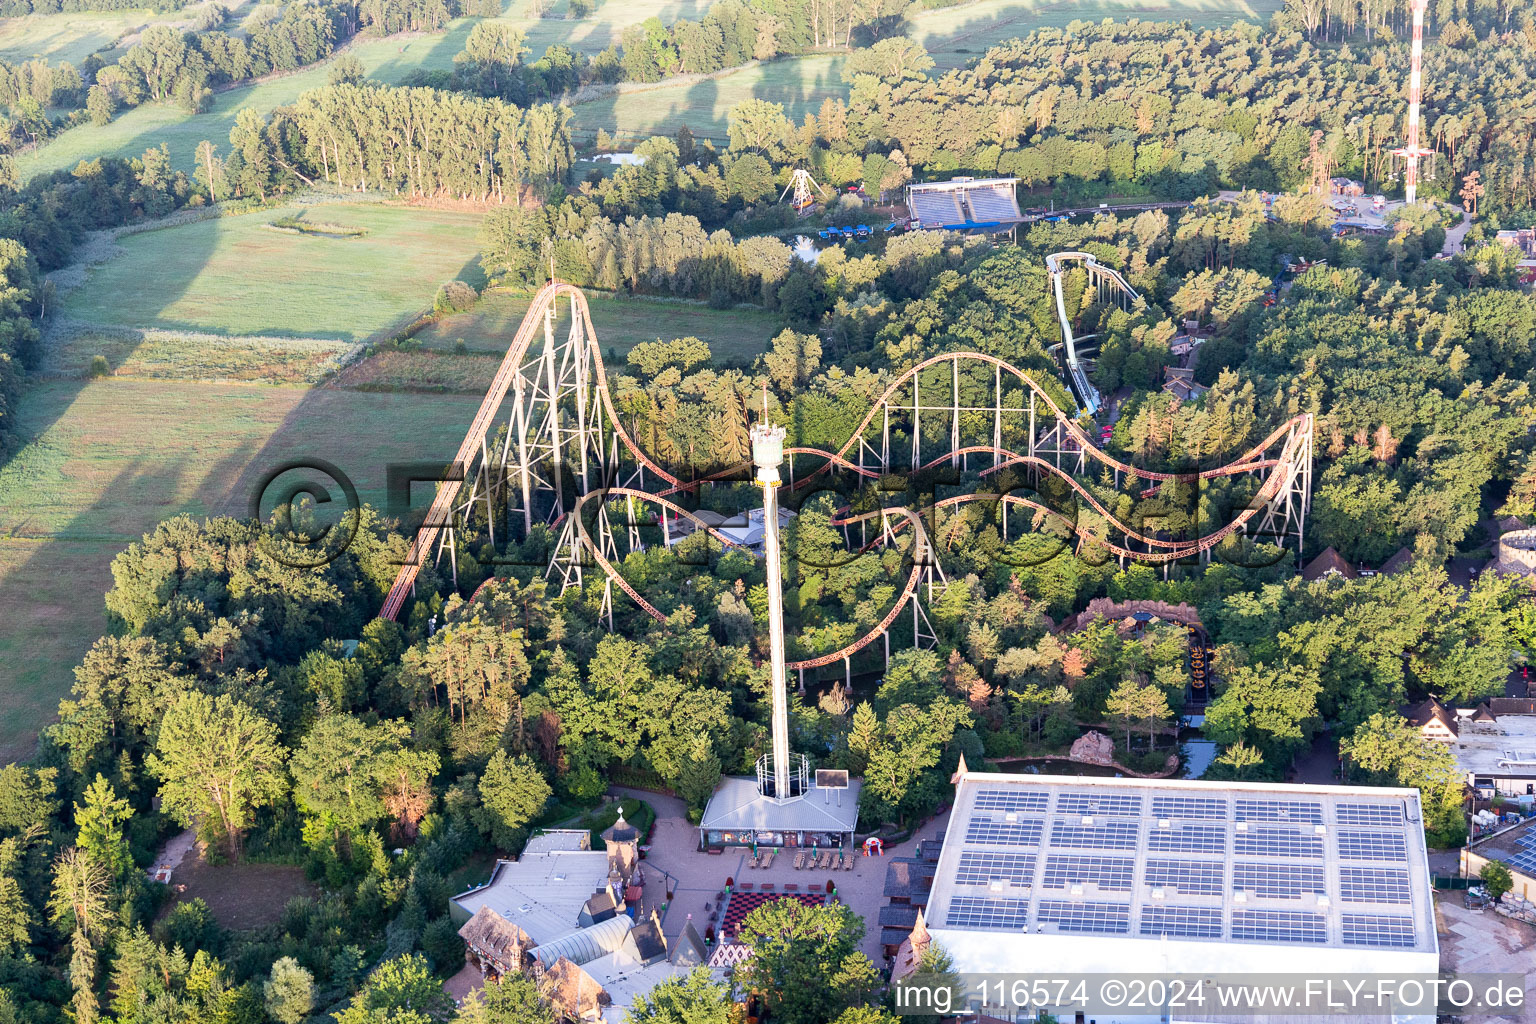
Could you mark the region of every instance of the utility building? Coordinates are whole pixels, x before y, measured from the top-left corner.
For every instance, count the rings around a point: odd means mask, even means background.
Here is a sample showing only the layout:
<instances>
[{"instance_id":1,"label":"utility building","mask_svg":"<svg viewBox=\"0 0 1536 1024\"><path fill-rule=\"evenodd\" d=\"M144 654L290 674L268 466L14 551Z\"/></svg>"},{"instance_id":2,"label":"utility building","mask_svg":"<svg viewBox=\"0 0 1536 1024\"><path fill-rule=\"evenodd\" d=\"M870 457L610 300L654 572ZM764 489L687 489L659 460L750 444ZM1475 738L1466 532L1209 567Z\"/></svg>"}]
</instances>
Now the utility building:
<instances>
[{"instance_id":1,"label":"utility building","mask_svg":"<svg viewBox=\"0 0 1536 1024\"><path fill-rule=\"evenodd\" d=\"M952 813L924 918L930 938L949 953L960 973L1082 974L1357 973L1435 975L1440 964L1418 791L1405 789L972 773L961 768ZM1097 1013L1097 1024L1160 1018Z\"/></svg>"}]
</instances>

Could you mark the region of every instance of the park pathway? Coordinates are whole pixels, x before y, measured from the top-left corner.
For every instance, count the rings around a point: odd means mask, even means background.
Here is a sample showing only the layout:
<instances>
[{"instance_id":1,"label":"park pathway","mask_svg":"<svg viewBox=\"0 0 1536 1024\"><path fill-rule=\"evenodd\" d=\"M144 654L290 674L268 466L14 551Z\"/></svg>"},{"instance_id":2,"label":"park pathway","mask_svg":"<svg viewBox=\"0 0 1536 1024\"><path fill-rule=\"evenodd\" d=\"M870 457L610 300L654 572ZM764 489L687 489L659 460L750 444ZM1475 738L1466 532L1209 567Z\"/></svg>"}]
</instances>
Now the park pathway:
<instances>
[{"instance_id":1,"label":"park pathway","mask_svg":"<svg viewBox=\"0 0 1536 1024\"><path fill-rule=\"evenodd\" d=\"M652 805L657 815L644 863L648 869L660 869L668 877L672 896L663 919L663 930L671 944L691 919L702 936L728 877L738 884L772 882L780 892L793 883L802 891L816 891L832 880L840 899L865 920L866 929L861 948L877 967L884 966L878 918L885 901L883 895L886 867L892 857L913 856L918 840L932 838L944 830L948 809L919 828L907 842L886 848L884 857L857 857L853 871L794 870L794 853L776 855L769 869L749 869L745 852L734 848L722 854L712 855L698 851L698 827L687 820L685 804L677 798L615 786L609 792L616 799L638 798Z\"/></svg>"}]
</instances>

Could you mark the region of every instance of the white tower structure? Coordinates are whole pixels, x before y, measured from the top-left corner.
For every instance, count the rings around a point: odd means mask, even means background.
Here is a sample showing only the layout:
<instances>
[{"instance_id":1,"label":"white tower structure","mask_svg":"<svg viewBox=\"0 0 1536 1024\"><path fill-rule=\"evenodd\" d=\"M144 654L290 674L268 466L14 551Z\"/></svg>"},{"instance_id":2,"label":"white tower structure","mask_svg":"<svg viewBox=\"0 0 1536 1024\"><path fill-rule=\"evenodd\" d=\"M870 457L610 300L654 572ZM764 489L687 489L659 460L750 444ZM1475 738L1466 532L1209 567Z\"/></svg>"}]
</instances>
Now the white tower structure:
<instances>
[{"instance_id":1,"label":"white tower structure","mask_svg":"<svg viewBox=\"0 0 1536 1024\"><path fill-rule=\"evenodd\" d=\"M1422 97L1422 65L1423 31L1428 0L1411 0L1412 34L1409 91L1409 106L1406 125L1406 145L1392 153L1405 159L1405 198L1408 205L1415 204L1421 157L1433 157L1433 151L1420 145L1420 112Z\"/></svg>"},{"instance_id":2,"label":"white tower structure","mask_svg":"<svg viewBox=\"0 0 1536 1024\"><path fill-rule=\"evenodd\" d=\"M783 462L783 444L787 429L767 422L765 392L764 419L749 431L756 471L755 482L762 486L765 566L768 601L772 713L772 751L758 762L758 775L763 794L781 802L803 795L806 789L804 757L797 759L801 764L793 766L789 746L787 680L782 585L782 563L777 489L781 481L779 469ZM770 777L772 790L767 789Z\"/></svg>"}]
</instances>

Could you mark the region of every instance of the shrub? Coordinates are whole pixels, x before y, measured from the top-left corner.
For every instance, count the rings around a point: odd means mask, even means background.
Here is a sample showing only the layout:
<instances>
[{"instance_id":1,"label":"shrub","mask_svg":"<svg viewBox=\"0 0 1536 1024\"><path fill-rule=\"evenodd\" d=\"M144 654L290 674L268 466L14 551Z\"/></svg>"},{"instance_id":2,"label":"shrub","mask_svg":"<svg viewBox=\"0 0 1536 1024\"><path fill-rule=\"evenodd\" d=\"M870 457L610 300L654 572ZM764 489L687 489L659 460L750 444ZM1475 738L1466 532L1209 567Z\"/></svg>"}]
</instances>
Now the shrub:
<instances>
[{"instance_id":1,"label":"shrub","mask_svg":"<svg viewBox=\"0 0 1536 1024\"><path fill-rule=\"evenodd\" d=\"M89 376L93 378L104 377L110 375L111 371L110 365L106 357L100 353L92 357L89 368Z\"/></svg>"},{"instance_id":2,"label":"shrub","mask_svg":"<svg viewBox=\"0 0 1536 1024\"><path fill-rule=\"evenodd\" d=\"M448 916L444 916L428 924L423 932L421 942L422 947L439 973L445 973L461 965L465 955L465 944L458 934L457 928Z\"/></svg>"},{"instance_id":3,"label":"shrub","mask_svg":"<svg viewBox=\"0 0 1536 1024\"><path fill-rule=\"evenodd\" d=\"M435 313L459 312L469 309L478 301L479 295L472 286L462 281L454 280L445 284L438 290L433 307Z\"/></svg>"}]
</instances>

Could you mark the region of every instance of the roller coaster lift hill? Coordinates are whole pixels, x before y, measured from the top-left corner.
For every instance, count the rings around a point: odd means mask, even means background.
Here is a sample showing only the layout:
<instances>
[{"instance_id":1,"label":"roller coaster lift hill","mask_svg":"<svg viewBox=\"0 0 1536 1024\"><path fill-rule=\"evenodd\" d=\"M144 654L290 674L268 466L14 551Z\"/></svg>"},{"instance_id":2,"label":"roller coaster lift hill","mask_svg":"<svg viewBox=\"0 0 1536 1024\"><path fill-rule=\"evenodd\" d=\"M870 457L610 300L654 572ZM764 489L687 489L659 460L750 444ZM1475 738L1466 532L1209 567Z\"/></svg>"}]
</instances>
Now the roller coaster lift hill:
<instances>
[{"instance_id":1,"label":"roller coaster lift hill","mask_svg":"<svg viewBox=\"0 0 1536 1024\"><path fill-rule=\"evenodd\" d=\"M1112 559L1164 567L1220 559L1256 567L1301 554L1311 490L1313 421L1307 413L1278 424L1261 442L1225 465L1180 474L1133 467L1102 451L1078 421L1099 403L1078 361L1088 339L1075 337L1060 300L1059 273L1071 261L1085 261L1094 286L1105 292L1124 286L1123 278L1082 254L1055 254L1049 259L1069 358L1067 380L1079 410L1069 414L1031 375L988 353L961 351L935 355L893 378L838 449L788 446L779 502L791 511L819 501L846 542L843 564L868 551L899 550L894 599L874 627L839 649L786 664L800 673L847 659L879 640L890 657L890 630L905 614L913 625L899 632L922 646L935 640L927 609L947 583L939 553L954 542L957 526L991 524L1003 542L998 557L1007 562L1010 543L1031 532L1052 541L1033 546L1032 563L1071 554L1099 564ZM505 555L543 524L556 542L536 569L560 589L598 584L602 591L601 616L612 629L616 590L653 619L665 618L622 574L625 555L659 544L673 546L678 532L705 533L727 550L741 543L697 516L701 494L758 504L750 461L698 480L684 480L640 448L616 410L584 293L574 285L552 281L535 295L456 454L446 466L390 467L391 516L407 512L410 481L431 482L436 490L379 614L395 620L405 607L425 559L434 558L456 587L459 544L489 542L503 564L529 564ZM1109 483L1145 511L1126 522L1084 482ZM568 331L554 329L563 306L568 313ZM809 564L792 542L785 555ZM700 550L690 542L678 556Z\"/></svg>"}]
</instances>

